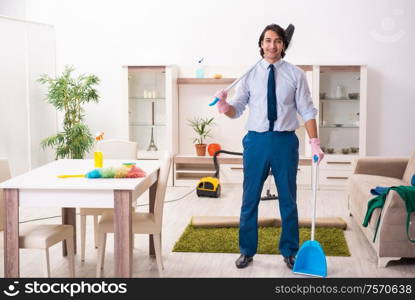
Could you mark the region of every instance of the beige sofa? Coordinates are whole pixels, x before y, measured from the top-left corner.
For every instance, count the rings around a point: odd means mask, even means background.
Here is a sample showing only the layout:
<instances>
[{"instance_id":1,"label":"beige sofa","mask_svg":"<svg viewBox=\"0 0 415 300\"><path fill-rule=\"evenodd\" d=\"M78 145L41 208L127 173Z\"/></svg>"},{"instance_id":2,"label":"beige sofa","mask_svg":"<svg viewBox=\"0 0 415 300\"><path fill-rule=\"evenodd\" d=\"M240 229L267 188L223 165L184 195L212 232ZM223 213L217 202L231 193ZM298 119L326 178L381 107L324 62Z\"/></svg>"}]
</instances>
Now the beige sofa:
<instances>
[{"instance_id":1,"label":"beige sofa","mask_svg":"<svg viewBox=\"0 0 415 300\"><path fill-rule=\"evenodd\" d=\"M361 225L366 214L368 201L374 197L370 193L370 189L380 186L410 185L412 176L415 174L415 151L410 158L367 157L358 159L355 168L354 174L350 177L348 189L348 202L350 213L356 221L374 249L377 254L379 267L386 267L387 263L392 260L397 260L403 257L415 257L415 243L412 243L408 240L406 232L406 221L407 213L405 203L396 191L390 191L388 195L382 211L379 208L375 209L368 227L364 227ZM380 213L382 214L375 242L373 240L377 221ZM411 236L415 236L414 225L410 230Z\"/></svg>"}]
</instances>

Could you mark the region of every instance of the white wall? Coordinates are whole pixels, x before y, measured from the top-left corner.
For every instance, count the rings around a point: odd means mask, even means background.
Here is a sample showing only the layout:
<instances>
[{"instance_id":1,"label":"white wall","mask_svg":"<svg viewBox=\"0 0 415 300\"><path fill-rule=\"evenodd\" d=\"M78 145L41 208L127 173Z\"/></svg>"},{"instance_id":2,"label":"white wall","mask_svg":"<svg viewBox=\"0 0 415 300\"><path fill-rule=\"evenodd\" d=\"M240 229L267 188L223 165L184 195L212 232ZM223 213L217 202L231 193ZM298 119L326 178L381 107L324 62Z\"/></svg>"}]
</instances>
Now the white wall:
<instances>
[{"instance_id":1,"label":"white wall","mask_svg":"<svg viewBox=\"0 0 415 300\"><path fill-rule=\"evenodd\" d=\"M40 145L43 139L56 133L56 111L53 106L45 102L44 99L47 88L36 81L42 74L55 75L55 34L53 26L0 16L0 34L3 42L0 49L0 157L8 158L12 176L18 175L54 159L54 152L50 149L43 150Z\"/></svg>"},{"instance_id":2,"label":"white wall","mask_svg":"<svg viewBox=\"0 0 415 300\"><path fill-rule=\"evenodd\" d=\"M107 137L128 138L120 101L122 93L121 64L177 64L181 67L193 66L198 58L204 57L207 65L249 66L259 58L257 44L258 37L264 26L270 23L277 23L285 26L292 22L296 27L294 39L285 59L296 64L368 64L368 139L367 154L372 155L408 155L415 147L415 133L413 122L415 111L415 90L413 80L415 41L415 2L410 0L370 0L366 1L352 0L313 0L280 1L260 0L253 1L195 0L164 1L158 0L145 1L61 0L27 0L27 15L29 19L55 24L57 37L57 70L62 71L64 64L72 64L81 72L93 72L101 78L100 92L102 99L100 105L92 104L87 111L87 118L92 131L104 130Z\"/></svg>"},{"instance_id":3,"label":"white wall","mask_svg":"<svg viewBox=\"0 0 415 300\"><path fill-rule=\"evenodd\" d=\"M23 19L26 17L26 0L0 0L0 15L16 18Z\"/></svg>"}]
</instances>

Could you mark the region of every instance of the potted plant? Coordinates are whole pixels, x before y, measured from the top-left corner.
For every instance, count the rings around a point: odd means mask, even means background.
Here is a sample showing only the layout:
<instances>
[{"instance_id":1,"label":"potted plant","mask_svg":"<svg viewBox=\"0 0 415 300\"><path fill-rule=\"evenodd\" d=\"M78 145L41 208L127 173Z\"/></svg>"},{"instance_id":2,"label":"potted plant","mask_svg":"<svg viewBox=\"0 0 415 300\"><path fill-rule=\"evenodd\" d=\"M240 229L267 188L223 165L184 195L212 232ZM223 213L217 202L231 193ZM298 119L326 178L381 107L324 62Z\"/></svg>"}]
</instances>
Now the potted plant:
<instances>
[{"instance_id":1,"label":"potted plant","mask_svg":"<svg viewBox=\"0 0 415 300\"><path fill-rule=\"evenodd\" d=\"M196 148L196 152L198 156L205 156L206 154L206 149L207 145L203 141L208 137L210 137L210 133L211 129L208 128L213 125L214 125L214 121L213 123L214 118L202 118L196 117L191 120L188 120L190 125L196 133L197 137L193 139L193 143L194 143Z\"/></svg>"},{"instance_id":2,"label":"potted plant","mask_svg":"<svg viewBox=\"0 0 415 300\"><path fill-rule=\"evenodd\" d=\"M61 158L80 159L84 158L85 154L90 150L94 143L94 139L84 121L84 111L82 106L88 103L93 102L97 103L99 100L97 90L93 87L99 83L99 78L94 75L80 75L76 78L71 76L75 68L66 66L62 75L53 79L47 75L42 75L38 81L48 86L48 92L45 100L52 105L59 111L64 112L63 126L63 130L55 135L44 139L41 143L43 148L50 147L56 149L56 159Z\"/></svg>"}]
</instances>

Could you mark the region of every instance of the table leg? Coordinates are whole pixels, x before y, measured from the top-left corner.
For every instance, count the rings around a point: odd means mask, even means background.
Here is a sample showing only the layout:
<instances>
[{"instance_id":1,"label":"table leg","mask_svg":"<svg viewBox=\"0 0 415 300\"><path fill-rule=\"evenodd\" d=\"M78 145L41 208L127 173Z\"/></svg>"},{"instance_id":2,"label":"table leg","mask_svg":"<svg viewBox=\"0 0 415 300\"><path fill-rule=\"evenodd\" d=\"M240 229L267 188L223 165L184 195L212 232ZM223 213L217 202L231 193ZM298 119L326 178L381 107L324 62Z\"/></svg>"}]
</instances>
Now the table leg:
<instances>
[{"instance_id":1,"label":"table leg","mask_svg":"<svg viewBox=\"0 0 415 300\"><path fill-rule=\"evenodd\" d=\"M149 192L149 211L150 213L154 213L155 200L156 196L157 185L158 181L155 181L151 187L150 185ZM155 256L155 251L153 235L149 235L149 255L151 256Z\"/></svg>"},{"instance_id":2,"label":"table leg","mask_svg":"<svg viewBox=\"0 0 415 300\"><path fill-rule=\"evenodd\" d=\"M132 263L133 265L132 256L132 207L132 192L127 190L114 190L114 250L115 272L115 277L121 277L126 278L132 276Z\"/></svg>"},{"instance_id":3,"label":"table leg","mask_svg":"<svg viewBox=\"0 0 415 300\"><path fill-rule=\"evenodd\" d=\"M77 245L76 244L76 208L70 208L64 207L66 208L62 208L62 224L72 225L74 229L74 254L76 254ZM62 246L62 248L63 256L67 256L67 248L66 241L63 241Z\"/></svg>"},{"instance_id":4,"label":"table leg","mask_svg":"<svg viewBox=\"0 0 415 300\"><path fill-rule=\"evenodd\" d=\"M5 278L16 278L20 276L19 269L19 189L4 189L5 207L5 226L4 249L4 274Z\"/></svg>"}]
</instances>

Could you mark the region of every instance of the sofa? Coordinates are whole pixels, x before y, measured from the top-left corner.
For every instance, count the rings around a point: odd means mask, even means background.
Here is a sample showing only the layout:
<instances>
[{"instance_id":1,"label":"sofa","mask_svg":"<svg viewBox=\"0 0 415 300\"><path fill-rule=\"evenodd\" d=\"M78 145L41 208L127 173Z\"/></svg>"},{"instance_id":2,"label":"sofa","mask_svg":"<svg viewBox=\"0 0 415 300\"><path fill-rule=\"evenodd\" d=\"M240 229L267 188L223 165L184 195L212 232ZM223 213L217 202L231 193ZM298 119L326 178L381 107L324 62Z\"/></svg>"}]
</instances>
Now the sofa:
<instances>
[{"instance_id":1,"label":"sofa","mask_svg":"<svg viewBox=\"0 0 415 300\"><path fill-rule=\"evenodd\" d=\"M354 173L349 179L347 192L348 198L348 205L350 214L356 221L376 253L379 267L386 267L389 261L398 260L403 257L415 257L415 243L409 242L406 230L406 224L407 212L404 200L402 200L397 192L393 190L390 191L386 199L383 209L376 208L367 227L362 225L368 206L368 201L374 197L369 191L377 186L383 186L388 187L402 185L411 185L411 181L412 177L415 173L415 150L410 158L386 157L363 157L358 159L355 166ZM379 225L375 242L373 242L376 226L378 219L380 213L381 219ZM415 226L411 225L410 236L415 238ZM414 215L411 220L415 220Z\"/></svg>"}]
</instances>

